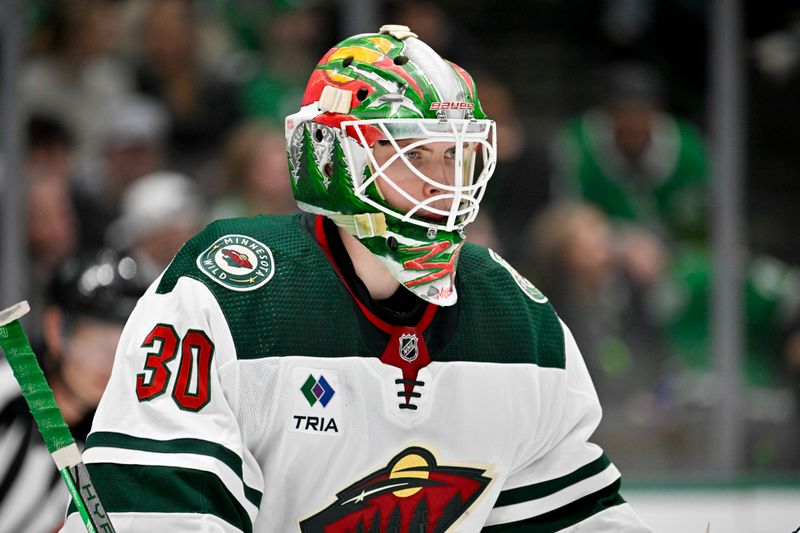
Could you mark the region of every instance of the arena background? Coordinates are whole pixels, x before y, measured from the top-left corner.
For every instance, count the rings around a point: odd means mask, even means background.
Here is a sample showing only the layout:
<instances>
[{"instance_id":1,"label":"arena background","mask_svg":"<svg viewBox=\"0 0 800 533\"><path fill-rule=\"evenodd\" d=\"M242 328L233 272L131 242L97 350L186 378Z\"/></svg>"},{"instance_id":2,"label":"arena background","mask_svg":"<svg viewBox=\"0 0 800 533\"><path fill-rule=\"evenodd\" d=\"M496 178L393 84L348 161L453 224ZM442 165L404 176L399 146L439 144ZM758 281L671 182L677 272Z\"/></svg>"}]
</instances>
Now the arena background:
<instances>
[{"instance_id":1,"label":"arena background","mask_svg":"<svg viewBox=\"0 0 800 533\"><path fill-rule=\"evenodd\" d=\"M175 171L192 182L185 211L160 213L165 227L191 210L198 225L216 216L292 209L277 201L286 189L268 181L284 175L267 169L261 203L231 202L248 194L235 169L254 159L235 155L247 149L248 126L264 127L263 143L279 154L282 117L298 106L304 83L317 60L332 43L349 34L373 31L386 22L407 24L440 53L474 73L488 113L500 123L499 144L513 147L500 160L481 223L471 236L502 251L573 320L604 406L604 423L596 436L623 473L623 494L657 531L789 532L800 527L800 241L800 5L793 1L677 0L380 1L130 0L0 0L2 36L0 308L27 297L35 304L55 264L79 250L101 244L127 246L146 229L129 221L148 216L146 206L123 200L125 191L137 178L135 167L154 158L147 172ZM701 225L682 233L664 211L652 217L620 214L570 182L569 128L588 111L608 111L624 99L686 125L698 138L679 141L701 154L705 169L694 192L679 201L701 213ZM573 245L578 254L605 242L603 268L583 270L557 254ZM574 299L577 288L552 281L558 264L597 290L592 299ZM631 186L637 202L655 193L646 180ZM610 243L585 233L584 214L590 227L608 227ZM148 193L153 197L177 190L163 184ZM559 222L577 227L575 235L558 232ZM642 115L629 115L635 133ZM37 332L35 313L25 328Z\"/></svg>"}]
</instances>

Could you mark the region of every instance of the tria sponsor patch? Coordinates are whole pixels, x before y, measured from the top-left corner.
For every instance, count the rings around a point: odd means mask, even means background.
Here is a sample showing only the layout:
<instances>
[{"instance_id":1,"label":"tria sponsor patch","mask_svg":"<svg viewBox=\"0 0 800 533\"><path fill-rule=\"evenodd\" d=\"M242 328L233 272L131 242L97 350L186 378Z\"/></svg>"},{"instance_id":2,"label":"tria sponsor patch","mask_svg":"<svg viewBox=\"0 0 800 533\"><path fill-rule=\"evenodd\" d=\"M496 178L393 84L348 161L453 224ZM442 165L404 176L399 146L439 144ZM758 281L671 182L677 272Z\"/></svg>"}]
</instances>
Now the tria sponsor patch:
<instances>
[{"instance_id":1,"label":"tria sponsor patch","mask_svg":"<svg viewBox=\"0 0 800 533\"><path fill-rule=\"evenodd\" d=\"M323 435L339 435L343 428L342 422L343 416L341 394L341 388L336 370L330 369L316 369L304 367L294 367L290 375L290 409L288 413L287 430L292 432Z\"/></svg>"},{"instance_id":2,"label":"tria sponsor patch","mask_svg":"<svg viewBox=\"0 0 800 533\"><path fill-rule=\"evenodd\" d=\"M238 291L249 291L254 290L262 286L271 279L275 272L274 258L270 249L263 243L245 235L231 234L219 238L198 256L196 263L201 272L221 285L231 290Z\"/></svg>"}]
</instances>

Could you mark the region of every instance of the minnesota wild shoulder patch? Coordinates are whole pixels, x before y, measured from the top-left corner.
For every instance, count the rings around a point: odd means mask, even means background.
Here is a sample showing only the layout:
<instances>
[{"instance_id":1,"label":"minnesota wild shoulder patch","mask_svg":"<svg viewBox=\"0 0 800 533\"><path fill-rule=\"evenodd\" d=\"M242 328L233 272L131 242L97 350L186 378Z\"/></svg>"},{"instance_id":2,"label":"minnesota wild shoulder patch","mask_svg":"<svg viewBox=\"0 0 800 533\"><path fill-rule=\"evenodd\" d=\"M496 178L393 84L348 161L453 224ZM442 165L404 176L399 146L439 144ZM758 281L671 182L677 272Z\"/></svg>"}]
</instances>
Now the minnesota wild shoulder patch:
<instances>
[{"instance_id":1,"label":"minnesota wild shoulder patch","mask_svg":"<svg viewBox=\"0 0 800 533\"><path fill-rule=\"evenodd\" d=\"M523 276L506 261L494 251L489 249L489 254L492 259L506 269L511 275L518 287L533 301L539 303L546 303L549 299L528 280Z\"/></svg>"},{"instance_id":2,"label":"minnesota wild shoulder patch","mask_svg":"<svg viewBox=\"0 0 800 533\"><path fill-rule=\"evenodd\" d=\"M231 290L238 291L249 291L257 289L269 281L274 274L275 270L274 258L270 249L263 243L245 235L230 234L219 238L198 256L196 263L199 269L210 278L221 285Z\"/></svg>"}]
</instances>

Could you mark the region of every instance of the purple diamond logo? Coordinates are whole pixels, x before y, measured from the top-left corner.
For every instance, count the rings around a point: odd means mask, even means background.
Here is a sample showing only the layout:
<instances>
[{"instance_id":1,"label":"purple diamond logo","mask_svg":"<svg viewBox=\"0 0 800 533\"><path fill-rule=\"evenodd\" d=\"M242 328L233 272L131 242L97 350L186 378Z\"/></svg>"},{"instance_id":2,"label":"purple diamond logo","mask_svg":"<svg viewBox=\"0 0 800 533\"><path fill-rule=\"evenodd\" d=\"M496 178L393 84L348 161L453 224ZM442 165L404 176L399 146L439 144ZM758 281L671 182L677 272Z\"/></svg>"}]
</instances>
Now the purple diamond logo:
<instances>
[{"instance_id":1,"label":"purple diamond logo","mask_svg":"<svg viewBox=\"0 0 800 533\"><path fill-rule=\"evenodd\" d=\"M323 387L317 382L312 389L312 392L317 399L319 400L322 395L323 395L324 391Z\"/></svg>"}]
</instances>

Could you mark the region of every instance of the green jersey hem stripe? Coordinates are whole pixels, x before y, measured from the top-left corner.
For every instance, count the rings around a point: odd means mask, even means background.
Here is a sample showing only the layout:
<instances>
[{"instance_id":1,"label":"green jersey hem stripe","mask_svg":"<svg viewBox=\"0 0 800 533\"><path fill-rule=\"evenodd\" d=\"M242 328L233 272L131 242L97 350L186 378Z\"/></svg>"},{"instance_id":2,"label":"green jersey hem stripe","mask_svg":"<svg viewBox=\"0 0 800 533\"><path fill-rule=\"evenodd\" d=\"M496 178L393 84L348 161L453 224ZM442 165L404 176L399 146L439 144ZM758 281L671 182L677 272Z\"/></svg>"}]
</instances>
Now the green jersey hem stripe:
<instances>
[{"instance_id":1,"label":"green jersey hem stripe","mask_svg":"<svg viewBox=\"0 0 800 533\"><path fill-rule=\"evenodd\" d=\"M86 464L98 493L102 496L103 504L107 512L114 513L132 512L137 513L187 513L213 515L246 533L252 533L252 524L247 512L216 475L198 470L184 468L102 463ZM70 502L67 514L77 512L73 502Z\"/></svg>"},{"instance_id":2,"label":"green jersey hem stripe","mask_svg":"<svg viewBox=\"0 0 800 533\"><path fill-rule=\"evenodd\" d=\"M502 532L507 533L550 533L554 531L560 531L579 523L602 511L626 503L619 493L620 481L619 479L602 489L552 511L530 518L512 523L498 524L481 529L482 533Z\"/></svg>"},{"instance_id":3,"label":"green jersey hem stripe","mask_svg":"<svg viewBox=\"0 0 800 533\"><path fill-rule=\"evenodd\" d=\"M103 447L127 449L160 453L177 453L184 454L189 453L209 456L219 460L230 468L242 481L245 497L258 508L260 504L262 493L244 483L242 461L236 453L219 444L199 439L185 438L166 440L160 440L131 436L126 434L114 432L96 432L89 435L86 444L86 449Z\"/></svg>"},{"instance_id":4,"label":"green jersey hem stripe","mask_svg":"<svg viewBox=\"0 0 800 533\"><path fill-rule=\"evenodd\" d=\"M610 466L611 462L606 455L602 454L599 458L581 467L569 474L547 481L502 491L495 504L495 508L521 503L542 498L555 493L576 483L600 473Z\"/></svg>"}]
</instances>

